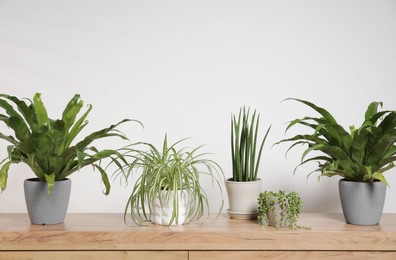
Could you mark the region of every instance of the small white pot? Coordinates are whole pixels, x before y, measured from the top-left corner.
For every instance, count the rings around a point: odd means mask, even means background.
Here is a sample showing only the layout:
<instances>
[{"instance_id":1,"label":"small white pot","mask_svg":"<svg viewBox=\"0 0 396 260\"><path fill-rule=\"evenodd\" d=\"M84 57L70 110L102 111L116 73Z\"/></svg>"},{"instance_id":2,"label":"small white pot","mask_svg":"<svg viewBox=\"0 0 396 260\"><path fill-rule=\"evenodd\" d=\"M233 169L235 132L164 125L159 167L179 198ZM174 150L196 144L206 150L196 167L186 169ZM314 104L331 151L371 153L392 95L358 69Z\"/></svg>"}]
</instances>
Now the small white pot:
<instances>
[{"instance_id":1,"label":"small white pot","mask_svg":"<svg viewBox=\"0 0 396 260\"><path fill-rule=\"evenodd\" d=\"M227 211L231 218L238 219L257 219L258 213L258 200L261 190L262 182L261 178L255 181L247 182L237 182L230 179L225 181L227 193L228 194L229 208Z\"/></svg>"},{"instance_id":2,"label":"small white pot","mask_svg":"<svg viewBox=\"0 0 396 260\"><path fill-rule=\"evenodd\" d=\"M189 198L188 192L184 190L177 190L178 209L178 213L177 217L173 220L171 224L170 222L172 218L172 214L174 209L174 191L163 191L161 194L161 200L158 195L153 200L151 208L151 216L150 216L152 223L160 225L177 225L181 225L185 223L187 219L188 204ZM167 198L166 194L169 194L169 198Z\"/></svg>"}]
</instances>

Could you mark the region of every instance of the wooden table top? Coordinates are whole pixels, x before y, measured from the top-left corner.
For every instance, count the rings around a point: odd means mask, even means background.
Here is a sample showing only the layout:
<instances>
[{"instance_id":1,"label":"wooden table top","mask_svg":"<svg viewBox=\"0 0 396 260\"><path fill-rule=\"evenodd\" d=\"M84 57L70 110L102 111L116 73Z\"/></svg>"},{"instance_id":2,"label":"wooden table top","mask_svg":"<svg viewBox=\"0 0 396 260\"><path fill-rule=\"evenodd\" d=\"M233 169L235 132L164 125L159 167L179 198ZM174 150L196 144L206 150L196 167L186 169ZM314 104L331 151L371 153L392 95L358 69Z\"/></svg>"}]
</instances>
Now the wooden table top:
<instances>
[{"instance_id":1,"label":"wooden table top","mask_svg":"<svg viewBox=\"0 0 396 260\"><path fill-rule=\"evenodd\" d=\"M342 214L328 214L306 213L301 214L298 224L312 228L308 230L299 230L266 228L258 225L257 220L240 220L230 219L227 214L222 214L216 219L211 215L205 222L195 223L179 226L159 226L151 224L147 226L137 226L130 223L125 224L123 220L123 214L79 214L68 214L64 224L54 225L31 225L27 214L11 214L1 213L0 218L0 250L381 250L396 251L396 214L383 214L380 224L372 226L357 226L346 224Z\"/></svg>"}]
</instances>

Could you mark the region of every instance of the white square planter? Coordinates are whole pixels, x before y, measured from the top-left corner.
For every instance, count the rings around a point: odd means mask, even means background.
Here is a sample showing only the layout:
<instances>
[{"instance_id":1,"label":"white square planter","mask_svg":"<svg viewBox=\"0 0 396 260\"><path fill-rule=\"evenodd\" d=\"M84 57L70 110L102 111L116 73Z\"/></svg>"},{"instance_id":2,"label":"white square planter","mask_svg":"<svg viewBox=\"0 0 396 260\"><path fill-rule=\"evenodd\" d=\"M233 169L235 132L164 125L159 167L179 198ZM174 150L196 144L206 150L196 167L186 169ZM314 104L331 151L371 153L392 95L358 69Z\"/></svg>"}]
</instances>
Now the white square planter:
<instances>
[{"instance_id":1,"label":"white square planter","mask_svg":"<svg viewBox=\"0 0 396 260\"><path fill-rule=\"evenodd\" d=\"M174 191L165 191L161 193L161 198L158 196L155 197L152 202L150 219L151 219L152 223L160 225L183 225L187 220L187 215L189 200L189 195L187 191L183 190L177 190L177 201L178 207L176 210L174 203L175 195ZM170 224L174 211L177 215L173 220L171 224Z\"/></svg>"}]
</instances>

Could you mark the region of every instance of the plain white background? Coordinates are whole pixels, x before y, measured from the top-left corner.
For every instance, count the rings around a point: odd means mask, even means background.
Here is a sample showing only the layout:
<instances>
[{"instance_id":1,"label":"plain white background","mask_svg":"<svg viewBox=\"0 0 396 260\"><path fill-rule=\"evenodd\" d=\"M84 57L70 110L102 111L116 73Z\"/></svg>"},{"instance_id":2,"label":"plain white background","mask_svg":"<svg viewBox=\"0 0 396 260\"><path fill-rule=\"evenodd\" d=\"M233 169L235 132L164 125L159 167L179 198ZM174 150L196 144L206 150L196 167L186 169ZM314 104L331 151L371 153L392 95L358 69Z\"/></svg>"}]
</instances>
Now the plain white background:
<instances>
[{"instance_id":1,"label":"plain white background","mask_svg":"<svg viewBox=\"0 0 396 260\"><path fill-rule=\"evenodd\" d=\"M40 92L52 118L58 118L69 99L76 93L80 93L84 102L94 105L85 134L103 128L124 118L133 118L142 121L144 129L133 123L121 127L132 141L148 141L161 146L165 132L171 141L192 137L184 144L193 147L204 144L202 151L215 153L212 158L222 166L226 177L231 177L230 142L230 116L245 104L261 112L262 132L272 123L272 129L263 153L260 176L263 180L263 190L276 190L297 191L304 200L304 212L341 212L338 191L338 177L318 179L315 174L306 180L306 175L314 169L314 164L300 168L293 177L293 169L299 162L303 147L298 147L285 156L287 145L271 146L284 137L285 123L293 118L316 114L299 104L291 102L280 103L284 98L293 97L307 99L329 110L344 127L362 122L365 109L371 101L384 101L384 109L396 109L396 2L391 0L371 1L354 0L238 1L159 1L100 1L0 0L0 92L31 98L35 92ZM103 196L99 174L87 167L72 176L72 190L69 212L123 212L131 188L114 181L110 196ZM23 180L34 176L24 164L11 167L7 189L0 196L0 212L26 212L23 194ZM388 191L384 212L396 212L396 168L385 174L391 187ZM205 178L203 185L208 194L212 212L216 211L221 196ZM126 144L109 140L95 144L99 147ZM0 144L0 156L4 159L7 144L3 140ZM225 205L227 209L227 197L224 192ZM5 126L1 125L1 131L7 131Z\"/></svg>"}]
</instances>

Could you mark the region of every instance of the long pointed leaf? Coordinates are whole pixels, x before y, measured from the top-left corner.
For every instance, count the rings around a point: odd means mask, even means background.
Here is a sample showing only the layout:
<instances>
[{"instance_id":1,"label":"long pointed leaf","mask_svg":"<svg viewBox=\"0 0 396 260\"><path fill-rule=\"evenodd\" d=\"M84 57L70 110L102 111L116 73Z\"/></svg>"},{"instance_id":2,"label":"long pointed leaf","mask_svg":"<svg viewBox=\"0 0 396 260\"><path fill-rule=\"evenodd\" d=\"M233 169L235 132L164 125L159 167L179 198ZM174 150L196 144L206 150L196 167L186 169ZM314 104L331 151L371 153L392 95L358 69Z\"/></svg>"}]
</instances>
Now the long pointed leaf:
<instances>
[{"instance_id":1,"label":"long pointed leaf","mask_svg":"<svg viewBox=\"0 0 396 260\"><path fill-rule=\"evenodd\" d=\"M36 118L39 126L44 125L50 126L49 125L49 120L47 112L45 107L42 101L40 93L36 93L33 98L33 101L36 114Z\"/></svg>"}]
</instances>

